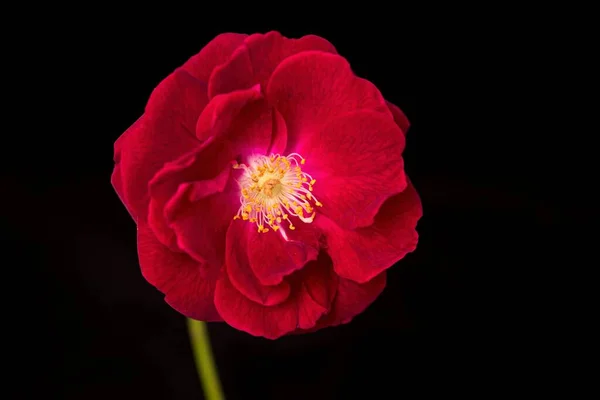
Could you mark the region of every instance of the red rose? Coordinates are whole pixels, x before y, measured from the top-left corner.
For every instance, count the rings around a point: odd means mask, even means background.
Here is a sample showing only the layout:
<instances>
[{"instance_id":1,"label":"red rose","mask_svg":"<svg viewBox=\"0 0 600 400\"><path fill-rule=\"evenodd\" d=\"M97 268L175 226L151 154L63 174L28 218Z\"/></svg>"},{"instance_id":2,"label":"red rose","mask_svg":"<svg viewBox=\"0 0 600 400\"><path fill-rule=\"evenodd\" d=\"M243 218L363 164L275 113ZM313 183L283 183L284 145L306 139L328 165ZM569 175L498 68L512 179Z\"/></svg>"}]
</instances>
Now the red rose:
<instances>
[{"instance_id":1,"label":"red rose","mask_svg":"<svg viewBox=\"0 0 600 400\"><path fill-rule=\"evenodd\" d=\"M311 35L295 40L274 33L249 35L229 33L220 35L157 86L150 97L144 114L116 141L112 184L137 224L139 260L144 277L161 292L172 307L188 317L206 321L223 321L242 331L269 338L346 323L376 299L386 284L386 269L415 249L417 242L416 224L422 214L420 199L404 173L402 154L409 122L399 108L385 101L375 85L354 75L345 59L324 39Z\"/></svg>"}]
</instances>

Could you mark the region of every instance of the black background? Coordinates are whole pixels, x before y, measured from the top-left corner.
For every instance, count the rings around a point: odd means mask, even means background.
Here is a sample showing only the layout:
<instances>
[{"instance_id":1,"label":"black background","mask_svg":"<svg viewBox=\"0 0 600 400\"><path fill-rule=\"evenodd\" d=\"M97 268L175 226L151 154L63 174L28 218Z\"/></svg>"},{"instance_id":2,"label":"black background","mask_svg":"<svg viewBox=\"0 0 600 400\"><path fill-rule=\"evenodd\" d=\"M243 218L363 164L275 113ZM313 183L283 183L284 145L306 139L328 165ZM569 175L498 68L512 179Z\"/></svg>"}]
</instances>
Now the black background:
<instances>
[{"instance_id":1,"label":"black background","mask_svg":"<svg viewBox=\"0 0 600 400\"><path fill-rule=\"evenodd\" d=\"M161 294L142 279L137 262L135 226L110 185L114 140L141 115L150 92L160 81L222 31L253 33L276 29L289 38L314 33L331 41L359 75L374 82L386 98L403 109L411 122L405 154L406 169L422 199L425 214L418 227L420 238L418 249L389 271L387 288L379 299L349 325L273 341L253 337L217 323L208 327L227 399L282 399L393 398L426 391L496 393L515 380L528 379L522 369L525 352L510 361L514 348L528 342L527 326L536 316L523 311L520 283L527 265L540 262L534 251L553 242L553 233L569 222L558 206L566 195L559 190L552 199L543 199L543 190L560 172L545 173L533 156L545 151L536 133L515 134L519 121L514 116L518 93L499 89L513 80L514 58L506 58L501 38L492 35L473 43L472 32L459 30L431 32L405 23L405 17L370 28L352 22L340 27L331 23L230 23L217 27L158 23L159 19L85 21L60 28L59 24L38 33L36 48L28 48L28 83L32 88L24 105L39 111L36 118L20 121L30 134L18 137L21 150L4 180L8 193L4 218L10 253L14 253L23 271L37 274L13 283L27 307L17 334L28 340L17 364L36 384L23 384L23 391L34 390L51 398L82 399L130 398L179 399L202 398L183 318L163 302Z\"/></svg>"}]
</instances>

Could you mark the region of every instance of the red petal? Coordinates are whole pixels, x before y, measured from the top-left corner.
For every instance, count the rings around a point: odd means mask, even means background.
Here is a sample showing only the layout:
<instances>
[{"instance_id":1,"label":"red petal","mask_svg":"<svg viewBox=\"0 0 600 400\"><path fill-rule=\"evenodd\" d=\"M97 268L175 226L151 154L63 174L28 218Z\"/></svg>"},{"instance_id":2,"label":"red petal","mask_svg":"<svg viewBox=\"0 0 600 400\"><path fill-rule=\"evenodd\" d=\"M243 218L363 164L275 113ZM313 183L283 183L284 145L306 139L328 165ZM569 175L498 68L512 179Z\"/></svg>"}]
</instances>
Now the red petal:
<instances>
[{"instance_id":1,"label":"red petal","mask_svg":"<svg viewBox=\"0 0 600 400\"><path fill-rule=\"evenodd\" d=\"M199 140L205 140L213 136L217 139L230 141L235 156L257 153L264 154L270 146L274 132L273 131L273 109L269 107L256 87L247 90L239 91L213 98L198 119L196 127L196 134Z\"/></svg>"},{"instance_id":2,"label":"red petal","mask_svg":"<svg viewBox=\"0 0 600 400\"><path fill-rule=\"evenodd\" d=\"M143 124L141 120L145 117L142 115L139 119L126 130L117 140L114 145L114 160L115 164L113 172L111 176L111 182L120 199L134 220L137 221L137 214L132 210L128 200L125 195L120 162L121 162L121 153L128 136L137 134L133 132L142 128Z\"/></svg>"},{"instance_id":3,"label":"red petal","mask_svg":"<svg viewBox=\"0 0 600 400\"><path fill-rule=\"evenodd\" d=\"M302 139L309 139L316 134L325 123L332 118L350 112L363 109L375 110L390 115L384 99L375 86L367 80L356 77L345 59L337 55L316 51L310 51L297 54L285 59L274 71L268 83L266 92L268 100L280 111L286 121L288 132L288 153L295 151L297 143Z\"/></svg>"},{"instance_id":4,"label":"red petal","mask_svg":"<svg viewBox=\"0 0 600 400\"><path fill-rule=\"evenodd\" d=\"M314 35L305 36L299 39L287 39L277 32L272 31L266 34L255 34L248 37L242 45L236 49L229 60L215 69L210 77L209 86L209 97L211 98L219 94L227 93L237 90L249 88L257 84L264 89L274 69L285 59L290 56L304 51L315 50L332 53L336 53L334 46L324 39Z\"/></svg>"},{"instance_id":5,"label":"red petal","mask_svg":"<svg viewBox=\"0 0 600 400\"><path fill-rule=\"evenodd\" d=\"M232 221L227 233L226 248L226 262L229 279L233 286L245 296L258 303L268 306L279 304L288 298L290 291L290 285L286 282L279 281L276 285L265 285L258 280L250 266L248 250L252 245L251 238L252 240L255 225L242 221ZM263 253L262 256L267 257L278 250L273 249L271 253ZM257 235L268 236L275 236L273 235L259 234Z\"/></svg>"},{"instance_id":6,"label":"red petal","mask_svg":"<svg viewBox=\"0 0 600 400\"><path fill-rule=\"evenodd\" d=\"M202 141L214 135L223 135L244 107L262 98L260 91L254 87L249 89L223 95L214 98L210 101L197 121L195 130L197 138Z\"/></svg>"},{"instance_id":7,"label":"red petal","mask_svg":"<svg viewBox=\"0 0 600 400\"><path fill-rule=\"evenodd\" d=\"M258 233L255 225L242 220L233 225L245 226L248 231L247 235L248 241L248 255L250 264L259 281L266 285L274 285L280 283L284 277L301 268L308 262L317 258L318 253L320 232L310 225L299 222L295 225L296 229L292 231L284 227L280 228L286 232L287 240L282 237L281 231L275 232L271 230L265 233Z\"/></svg>"},{"instance_id":8,"label":"red petal","mask_svg":"<svg viewBox=\"0 0 600 400\"><path fill-rule=\"evenodd\" d=\"M351 229L372 224L375 215L384 201L391 196L404 190L406 183L401 154L403 150L405 139L399 128L389 116L371 111L357 111L332 120L322 127L321 131L310 137L299 152L307 159L304 170L312 175L317 181L314 187L314 194L324 206L318 209L335 221L339 225L346 229Z\"/></svg>"},{"instance_id":9,"label":"red petal","mask_svg":"<svg viewBox=\"0 0 600 400\"><path fill-rule=\"evenodd\" d=\"M395 122L400 128L405 136L410 126L410 122L402 110L398 107L392 103L385 101L388 107L393 116Z\"/></svg>"},{"instance_id":10,"label":"red petal","mask_svg":"<svg viewBox=\"0 0 600 400\"><path fill-rule=\"evenodd\" d=\"M332 269L332 261L328 255L324 252L320 252L316 260L307 264L305 268L290 277L293 280L300 281L303 287L310 296L313 301L329 312L336 295L339 279Z\"/></svg>"},{"instance_id":11,"label":"red petal","mask_svg":"<svg viewBox=\"0 0 600 400\"><path fill-rule=\"evenodd\" d=\"M121 177L121 172L119 163L116 163L114 167L113 171L111 175L111 183L117 194L122 202L125 206L127 210L135 221L137 219L135 214L131 211L123 194L123 185Z\"/></svg>"},{"instance_id":12,"label":"red petal","mask_svg":"<svg viewBox=\"0 0 600 400\"><path fill-rule=\"evenodd\" d=\"M181 248L199 261L220 263L224 262L225 235L228 225L239 207L239 188L232 182L227 191L223 189L227 176L231 171L231 162L235 159L243 160L243 156L256 152L264 154L271 144L273 134L282 135L273 126L273 109L266 104L259 93L251 89L217 97L207 106L197 122L197 131L204 145L195 151L183 156L175 162L166 164L162 170L158 172L150 184L152 199L151 214L152 218L151 225L160 240L172 249ZM194 199L190 198L192 185L194 189ZM171 211L165 209L168 202ZM178 214L173 210L182 210ZM211 194L225 192L221 195ZM206 196L200 195L203 190ZM223 180L215 180L220 176Z\"/></svg>"},{"instance_id":13,"label":"red petal","mask_svg":"<svg viewBox=\"0 0 600 400\"><path fill-rule=\"evenodd\" d=\"M130 212L136 219L143 220L147 218L149 198L148 191L148 183L159 169L167 162L172 161L196 147L199 143L194 134L196 120L207 103L205 85L184 71L178 70L163 81L153 92L147 105L145 114L115 142L115 158L118 162L120 179L115 180L121 188L120 197L124 200Z\"/></svg>"},{"instance_id":14,"label":"red petal","mask_svg":"<svg viewBox=\"0 0 600 400\"><path fill-rule=\"evenodd\" d=\"M168 199L160 199L155 197L150 199L148 218L147 224L151 229L158 240L172 251L179 252L181 251L177 243L177 239L172 228L168 225L164 211L165 204Z\"/></svg>"},{"instance_id":15,"label":"red petal","mask_svg":"<svg viewBox=\"0 0 600 400\"><path fill-rule=\"evenodd\" d=\"M298 329L309 329L315 326L320 317L327 313L334 297L338 278L332 273L331 262L327 256L323 255L316 261L308 263L306 267L291 277L292 289L292 295L283 303L272 306L265 306L252 301L237 290L232 284L227 274L222 274L217 283L215 294L215 304L220 314L226 322L235 328L249 333L256 336L261 336L271 339L275 339Z\"/></svg>"},{"instance_id":16,"label":"red petal","mask_svg":"<svg viewBox=\"0 0 600 400\"><path fill-rule=\"evenodd\" d=\"M144 121L143 123L144 114L139 119L126 130L114 143L114 160L115 164L113 172L111 176L111 182L120 199L123 203L135 222L138 218L137 213L133 210L130 202L126 195L124 182L123 181L123 174L121 166L121 161L123 149L127 149L128 145L127 141L129 136L137 137L140 133L138 131L144 128Z\"/></svg>"},{"instance_id":17,"label":"red petal","mask_svg":"<svg viewBox=\"0 0 600 400\"><path fill-rule=\"evenodd\" d=\"M167 163L154 177L149 184L149 191L151 196L148 223L159 240L173 251L182 250L178 243L174 228L170 225L178 216L177 211L187 209L205 197L224 191L231 170L230 163L234 158L233 154L227 142L211 139L173 162ZM208 257L200 257L196 252L191 253L199 261L207 261ZM226 226L222 229L224 234ZM224 236L221 239L224 244Z\"/></svg>"},{"instance_id":18,"label":"red petal","mask_svg":"<svg viewBox=\"0 0 600 400\"><path fill-rule=\"evenodd\" d=\"M225 241L227 228L239 206L235 201L239 198L234 194L232 186L237 184L230 179L224 193L216 194L196 202L186 201L188 207L182 207L182 212L169 224L176 234L178 246L193 257L211 264L220 264L224 262L225 254Z\"/></svg>"},{"instance_id":19,"label":"red petal","mask_svg":"<svg viewBox=\"0 0 600 400\"><path fill-rule=\"evenodd\" d=\"M177 247L199 261L220 265L224 262L225 236L229 224L239 207L239 196L237 196L237 183L230 179L231 169L229 164L215 163L214 159L224 155L227 151L215 151L220 146L209 146L199 153L194 162L185 170L171 171L166 168L155 177L150 184L153 197L163 209L163 213L158 216L164 218L164 224L153 219L152 230L159 231L166 226L173 232L176 239ZM214 178L204 180L199 176L195 179L186 179L188 175L202 171L205 164L204 171L220 164L222 169Z\"/></svg>"},{"instance_id":20,"label":"red petal","mask_svg":"<svg viewBox=\"0 0 600 400\"><path fill-rule=\"evenodd\" d=\"M189 59L181 68L187 71L193 76L202 81L207 83L214 68L227 61L236 48L242 44L248 35L233 33L224 33L217 36L204 47L200 52Z\"/></svg>"},{"instance_id":21,"label":"red petal","mask_svg":"<svg viewBox=\"0 0 600 400\"><path fill-rule=\"evenodd\" d=\"M368 306L374 302L384 289L386 284L386 273L384 272L363 284L359 284L353 281L342 278L339 278L339 283L337 287L337 293L329 313L321 319L313 330L317 330L325 327L332 326L348 323L356 316L365 311Z\"/></svg>"},{"instance_id":22,"label":"red petal","mask_svg":"<svg viewBox=\"0 0 600 400\"><path fill-rule=\"evenodd\" d=\"M165 294L165 301L176 310L188 317L205 321L222 321L215 308L213 299L216 280L220 267L208 268L193 260L185 254L172 252L159 242L145 224L138 224L138 253L142 273L146 279L160 291Z\"/></svg>"},{"instance_id":23,"label":"red petal","mask_svg":"<svg viewBox=\"0 0 600 400\"><path fill-rule=\"evenodd\" d=\"M181 183L173 196L169 199L164 208L164 215L168 221L173 221L177 219L179 214L185 211L186 206L204 199L212 195L224 192L231 174L231 168L224 168L214 179L199 181Z\"/></svg>"},{"instance_id":24,"label":"red petal","mask_svg":"<svg viewBox=\"0 0 600 400\"><path fill-rule=\"evenodd\" d=\"M411 183L403 192L392 197L384 203L375 218L374 224L368 227L351 230L342 229L332 221L325 218L320 218L316 221L326 234L329 253L332 259L336 273L342 277L361 283L367 282L401 259L416 248L418 237L416 226L422 215L422 206L418 195Z\"/></svg>"},{"instance_id":25,"label":"red petal","mask_svg":"<svg viewBox=\"0 0 600 400\"><path fill-rule=\"evenodd\" d=\"M272 140L271 145L267 154L280 154L284 153L287 143L287 127L285 121L280 113L275 109L273 109L273 129Z\"/></svg>"}]
</instances>

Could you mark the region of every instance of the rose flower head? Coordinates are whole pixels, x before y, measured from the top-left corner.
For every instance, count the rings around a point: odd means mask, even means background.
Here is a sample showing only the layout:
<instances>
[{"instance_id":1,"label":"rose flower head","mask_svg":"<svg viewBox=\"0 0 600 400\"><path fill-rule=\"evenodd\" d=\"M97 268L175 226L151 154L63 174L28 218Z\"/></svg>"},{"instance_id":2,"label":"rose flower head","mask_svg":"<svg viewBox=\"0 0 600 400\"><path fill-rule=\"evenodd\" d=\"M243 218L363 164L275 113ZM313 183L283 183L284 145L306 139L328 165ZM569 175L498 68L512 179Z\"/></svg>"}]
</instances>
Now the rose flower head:
<instances>
[{"instance_id":1,"label":"rose flower head","mask_svg":"<svg viewBox=\"0 0 600 400\"><path fill-rule=\"evenodd\" d=\"M422 214L421 200L405 174L402 156L409 122L401 110L385 100L373 83L355 76L347 62L326 39L311 35L289 40L277 32L250 35L227 33L218 36L158 85L149 98L144 114L115 142L113 186L137 225L139 262L143 276L163 294L167 303L187 317L204 321L223 321L236 329L271 339L349 322L378 297L386 285L386 270L416 248L418 236L415 228Z\"/></svg>"}]
</instances>

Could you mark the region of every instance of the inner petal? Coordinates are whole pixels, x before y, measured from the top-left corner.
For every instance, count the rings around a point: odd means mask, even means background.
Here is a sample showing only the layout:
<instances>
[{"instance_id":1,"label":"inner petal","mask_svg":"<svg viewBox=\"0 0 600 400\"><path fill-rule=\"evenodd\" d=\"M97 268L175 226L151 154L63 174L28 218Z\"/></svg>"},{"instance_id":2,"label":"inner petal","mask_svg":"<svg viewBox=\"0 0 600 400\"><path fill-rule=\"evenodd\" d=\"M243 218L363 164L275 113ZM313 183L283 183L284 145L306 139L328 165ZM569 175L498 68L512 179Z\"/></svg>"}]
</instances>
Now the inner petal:
<instances>
[{"instance_id":1,"label":"inner petal","mask_svg":"<svg viewBox=\"0 0 600 400\"><path fill-rule=\"evenodd\" d=\"M287 230L296 230L295 222L312 223L316 214L312 204L318 207L323 206L312 193L316 180L309 174L303 171L301 166L307 161L297 153L292 153L284 157L279 154L263 155L253 155L248 158L248 164L234 164L232 168L244 170L238 182L240 187L240 207L233 219L241 219L256 224L258 232L265 233L270 231L269 227L275 231L279 231L284 239L288 240Z\"/></svg>"}]
</instances>

